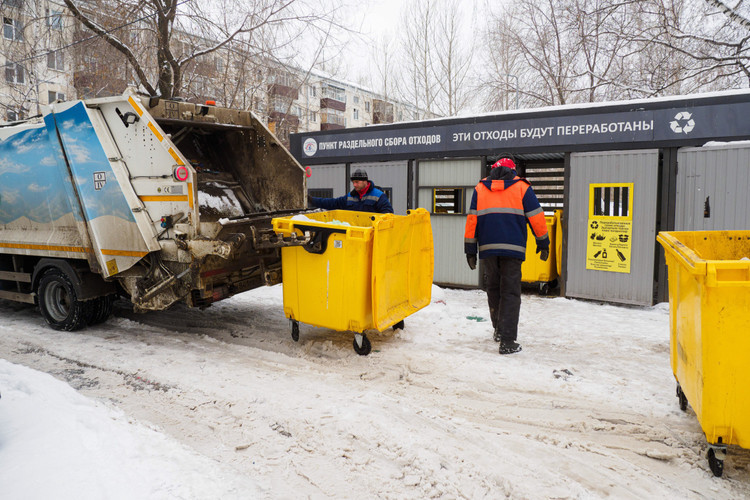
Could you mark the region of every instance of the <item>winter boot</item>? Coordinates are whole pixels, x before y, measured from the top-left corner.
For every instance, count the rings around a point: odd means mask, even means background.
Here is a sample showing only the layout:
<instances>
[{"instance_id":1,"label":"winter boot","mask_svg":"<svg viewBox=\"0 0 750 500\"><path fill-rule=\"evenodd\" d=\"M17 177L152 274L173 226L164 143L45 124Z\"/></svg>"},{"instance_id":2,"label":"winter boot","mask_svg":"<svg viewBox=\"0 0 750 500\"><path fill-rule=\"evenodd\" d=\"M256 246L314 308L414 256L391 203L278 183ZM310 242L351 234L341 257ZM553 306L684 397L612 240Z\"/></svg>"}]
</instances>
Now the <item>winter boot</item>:
<instances>
[{"instance_id":1,"label":"winter boot","mask_svg":"<svg viewBox=\"0 0 750 500\"><path fill-rule=\"evenodd\" d=\"M499 349L499 353L504 355L505 354L510 354L518 352L522 350L521 345L515 342L516 341L511 341L503 340L500 345Z\"/></svg>"}]
</instances>

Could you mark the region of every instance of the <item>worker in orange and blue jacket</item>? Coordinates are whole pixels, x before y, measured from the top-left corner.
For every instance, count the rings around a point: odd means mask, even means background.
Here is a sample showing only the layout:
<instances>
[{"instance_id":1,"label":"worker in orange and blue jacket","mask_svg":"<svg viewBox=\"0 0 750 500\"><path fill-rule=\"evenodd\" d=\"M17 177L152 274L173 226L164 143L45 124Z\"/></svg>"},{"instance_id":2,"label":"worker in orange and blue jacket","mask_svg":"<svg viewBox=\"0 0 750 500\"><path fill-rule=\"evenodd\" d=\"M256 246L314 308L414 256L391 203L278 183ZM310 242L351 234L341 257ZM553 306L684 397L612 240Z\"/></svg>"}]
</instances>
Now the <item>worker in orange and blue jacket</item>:
<instances>
[{"instance_id":1,"label":"worker in orange and blue jacket","mask_svg":"<svg viewBox=\"0 0 750 500\"><path fill-rule=\"evenodd\" d=\"M508 354L520 351L522 347L516 342L521 301L521 266L525 259L527 232L526 225L528 221L536 238L536 251L544 261L548 260L550 243L544 213L534 192L527 180L517 175L515 162L509 158L501 158L492 167L490 175L478 183L474 190L465 228L464 242L468 265L474 271L477 261L477 251L484 264L488 301L494 332L494 340L500 343L499 354Z\"/></svg>"}]
</instances>

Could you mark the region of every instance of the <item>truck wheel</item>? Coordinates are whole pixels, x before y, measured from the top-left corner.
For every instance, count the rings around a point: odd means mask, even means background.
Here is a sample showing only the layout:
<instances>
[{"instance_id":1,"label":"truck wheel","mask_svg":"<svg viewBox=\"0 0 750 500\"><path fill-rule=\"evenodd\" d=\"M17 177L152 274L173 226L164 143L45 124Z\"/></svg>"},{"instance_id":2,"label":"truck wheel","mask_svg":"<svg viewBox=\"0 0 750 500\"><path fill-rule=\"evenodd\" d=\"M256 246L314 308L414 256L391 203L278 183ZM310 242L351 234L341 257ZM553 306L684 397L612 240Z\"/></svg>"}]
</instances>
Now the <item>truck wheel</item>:
<instances>
[{"instance_id":1,"label":"truck wheel","mask_svg":"<svg viewBox=\"0 0 750 500\"><path fill-rule=\"evenodd\" d=\"M74 287L69 277L62 271L58 269L50 269L44 273L40 281L38 289L39 305L42 315L46 321L55 330L72 331L82 328L86 323L85 304L78 300Z\"/></svg>"},{"instance_id":2,"label":"truck wheel","mask_svg":"<svg viewBox=\"0 0 750 500\"><path fill-rule=\"evenodd\" d=\"M85 317L86 315L85 322L89 325L96 325L105 322L112 313L114 301L114 295L108 295L106 296L98 297L85 303L87 307Z\"/></svg>"}]
</instances>

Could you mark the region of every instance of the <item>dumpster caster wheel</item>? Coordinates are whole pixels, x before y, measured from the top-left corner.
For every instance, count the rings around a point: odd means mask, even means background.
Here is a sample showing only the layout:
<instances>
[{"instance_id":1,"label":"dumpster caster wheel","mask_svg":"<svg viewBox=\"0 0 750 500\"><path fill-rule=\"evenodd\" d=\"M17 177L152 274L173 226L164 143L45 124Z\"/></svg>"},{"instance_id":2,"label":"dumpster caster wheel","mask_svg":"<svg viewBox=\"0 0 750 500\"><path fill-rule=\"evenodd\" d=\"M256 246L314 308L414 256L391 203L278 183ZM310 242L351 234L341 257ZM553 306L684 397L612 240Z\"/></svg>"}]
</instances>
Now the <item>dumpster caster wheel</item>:
<instances>
[{"instance_id":1,"label":"dumpster caster wheel","mask_svg":"<svg viewBox=\"0 0 750 500\"><path fill-rule=\"evenodd\" d=\"M709 466L711 470L715 477L721 477L723 473L724 465L724 460L726 456L726 450L723 448L719 448L709 447L707 455Z\"/></svg>"},{"instance_id":2,"label":"dumpster caster wheel","mask_svg":"<svg viewBox=\"0 0 750 500\"><path fill-rule=\"evenodd\" d=\"M403 319L392 326L392 328L394 331L399 329L402 330L405 328L405 324Z\"/></svg>"},{"instance_id":3,"label":"dumpster caster wheel","mask_svg":"<svg viewBox=\"0 0 750 500\"><path fill-rule=\"evenodd\" d=\"M298 342L299 340L299 322L292 320L291 334L293 341Z\"/></svg>"},{"instance_id":4,"label":"dumpster caster wheel","mask_svg":"<svg viewBox=\"0 0 750 500\"><path fill-rule=\"evenodd\" d=\"M539 286L539 291L540 295L545 296L549 295L550 291L550 284L545 282L546 283L540 283Z\"/></svg>"},{"instance_id":5,"label":"dumpster caster wheel","mask_svg":"<svg viewBox=\"0 0 750 500\"><path fill-rule=\"evenodd\" d=\"M676 394L678 398L679 402L679 406L682 411L687 411L688 402L686 397L679 384L677 384L676 390Z\"/></svg>"},{"instance_id":6,"label":"dumpster caster wheel","mask_svg":"<svg viewBox=\"0 0 750 500\"><path fill-rule=\"evenodd\" d=\"M369 340L365 334L355 334L355 337L353 341L353 346L356 353L362 356L368 355L371 351L371 344Z\"/></svg>"}]
</instances>

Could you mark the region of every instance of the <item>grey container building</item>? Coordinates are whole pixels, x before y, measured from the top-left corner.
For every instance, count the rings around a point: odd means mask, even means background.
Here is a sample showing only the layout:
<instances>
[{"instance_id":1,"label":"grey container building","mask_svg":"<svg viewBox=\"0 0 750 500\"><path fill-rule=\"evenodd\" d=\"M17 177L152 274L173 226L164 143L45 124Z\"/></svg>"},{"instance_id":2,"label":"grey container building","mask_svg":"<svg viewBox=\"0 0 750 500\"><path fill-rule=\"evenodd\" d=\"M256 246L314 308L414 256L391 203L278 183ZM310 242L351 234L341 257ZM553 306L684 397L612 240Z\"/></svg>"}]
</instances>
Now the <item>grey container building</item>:
<instances>
[{"instance_id":1,"label":"grey container building","mask_svg":"<svg viewBox=\"0 0 750 500\"><path fill-rule=\"evenodd\" d=\"M460 287L481 287L480 272L468 270L463 252L464 223L472 189L498 157L509 154L515 158L519 174L529 179L547 214L562 208L561 293L565 296L631 304L649 304L667 299L666 269L662 251L654 239L658 231L688 229L750 229L747 193L750 186L750 141L750 127L750 90L608 103L521 110L474 117L391 124L352 129L294 134L290 137L292 154L304 165L312 167L307 189L318 195L322 189L337 197L351 189L348 177L353 168L364 167L379 186L386 188L397 213L422 206L431 212L435 245L435 283ZM618 255L619 270L597 268L590 241L592 218L616 219L625 217L628 221L627 250Z\"/></svg>"}]
</instances>

